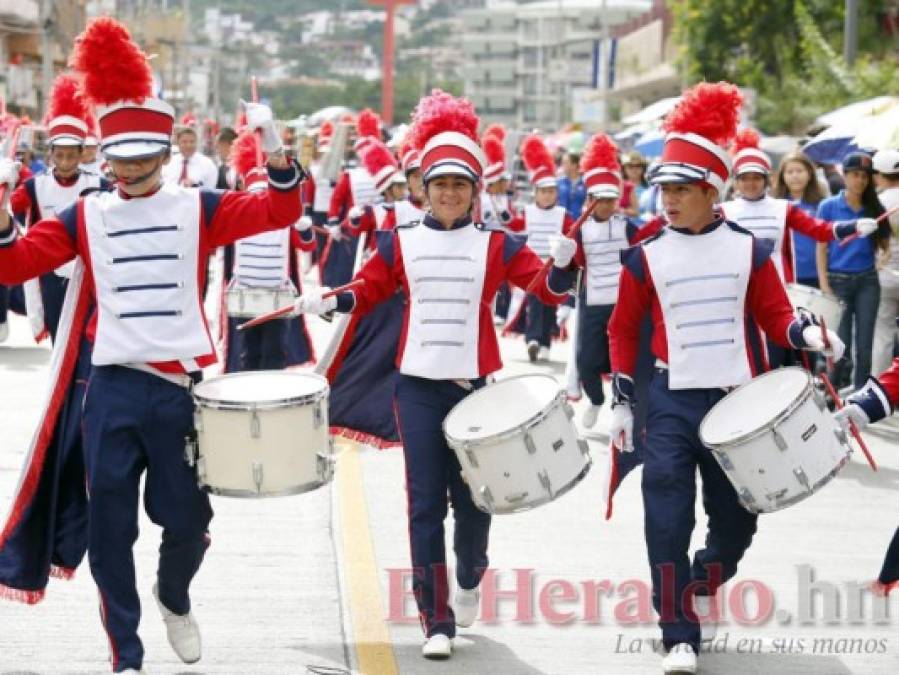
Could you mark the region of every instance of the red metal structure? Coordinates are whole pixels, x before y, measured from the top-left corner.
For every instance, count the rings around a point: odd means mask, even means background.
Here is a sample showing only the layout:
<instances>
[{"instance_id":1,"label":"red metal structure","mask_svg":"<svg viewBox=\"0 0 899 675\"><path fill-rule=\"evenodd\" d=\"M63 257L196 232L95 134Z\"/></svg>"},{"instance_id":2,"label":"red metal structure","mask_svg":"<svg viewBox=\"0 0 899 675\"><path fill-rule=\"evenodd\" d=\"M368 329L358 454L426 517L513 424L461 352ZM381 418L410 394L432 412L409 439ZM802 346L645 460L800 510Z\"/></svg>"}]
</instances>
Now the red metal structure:
<instances>
[{"instance_id":1,"label":"red metal structure","mask_svg":"<svg viewBox=\"0 0 899 675\"><path fill-rule=\"evenodd\" d=\"M384 28L384 42L382 60L382 105L381 118L387 124L393 124L393 113L394 93L393 89L394 75L394 52L395 48L394 31L394 23L395 11L398 6L414 4L416 0L368 0L369 4L384 7L386 12Z\"/></svg>"}]
</instances>

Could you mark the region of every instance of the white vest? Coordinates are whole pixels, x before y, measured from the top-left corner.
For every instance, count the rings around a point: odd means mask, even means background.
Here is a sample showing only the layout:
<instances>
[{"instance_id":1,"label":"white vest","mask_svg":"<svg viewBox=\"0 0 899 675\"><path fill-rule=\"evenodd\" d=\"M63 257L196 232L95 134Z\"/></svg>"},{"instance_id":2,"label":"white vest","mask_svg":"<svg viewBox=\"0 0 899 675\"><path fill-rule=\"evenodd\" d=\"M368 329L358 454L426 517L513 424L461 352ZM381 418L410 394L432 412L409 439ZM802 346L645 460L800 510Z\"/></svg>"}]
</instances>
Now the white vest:
<instances>
[{"instance_id":1,"label":"white vest","mask_svg":"<svg viewBox=\"0 0 899 675\"><path fill-rule=\"evenodd\" d=\"M585 256L585 288L587 305L608 305L615 304L617 300L621 268L620 252L629 246L627 238L627 218L616 214L609 221L599 222L591 217L582 226L581 235Z\"/></svg>"},{"instance_id":2,"label":"white vest","mask_svg":"<svg viewBox=\"0 0 899 675\"><path fill-rule=\"evenodd\" d=\"M644 244L644 250L653 282L661 307L665 325L668 351L669 388L676 389L732 387L748 382L752 377L748 359L744 325L745 301L752 264L752 238L722 224L706 235L688 235L667 228L659 238Z\"/></svg>"},{"instance_id":3,"label":"white vest","mask_svg":"<svg viewBox=\"0 0 899 675\"><path fill-rule=\"evenodd\" d=\"M398 229L398 237L410 293L408 326L400 370L404 374L438 380L451 379L471 379L479 377L479 322L490 234L471 225L453 230L436 230L423 225Z\"/></svg>"},{"instance_id":4,"label":"white vest","mask_svg":"<svg viewBox=\"0 0 899 675\"><path fill-rule=\"evenodd\" d=\"M234 248L234 268L233 277L239 286L254 288L285 288L289 286L290 227L261 233L236 241Z\"/></svg>"},{"instance_id":5,"label":"white vest","mask_svg":"<svg viewBox=\"0 0 899 675\"><path fill-rule=\"evenodd\" d=\"M75 202L83 190L100 187L100 176L82 171L73 185L67 186L60 185L52 174L52 168L45 173L36 176L34 182L38 211L41 219L52 218L65 208ZM57 268L54 273L59 277L71 278L75 264L73 260Z\"/></svg>"},{"instance_id":6,"label":"white vest","mask_svg":"<svg viewBox=\"0 0 899 675\"><path fill-rule=\"evenodd\" d=\"M192 359L214 352L201 306L202 300L198 283L201 214L199 190L164 183L158 192L146 198L124 200L115 192L90 195L84 202L84 216L98 308L98 322L92 361L94 365L181 361L189 371L197 368Z\"/></svg>"},{"instance_id":7,"label":"white vest","mask_svg":"<svg viewBox=\"0 0 899 675\"><path fill-rule=\"evenodd\" d=\"M749 230L758 239L773 241L772 259L782 281L784 280L783 257L782 252L788 206L788 201L781 199L776 199L766 195L764 198L754 201L750 201L740 198L724 203L722 207L725 218L736 223L745 229Z\"/></svg>"},{"instance_id":8,"label":"white vest","mask_svg":"<svg viewBox=\"0 0 899 675\"><path fill-rule=\"evenodd\" d=\"M348 170L349 175L350 187L354 206L365 206L373 204L378 200L379 195L375 188L374 181L365 169L361 167L356 167Z\"/></svg>"},{"instance_id":9,"label":"white vest","mask_svg":"<svg viewBox=\"0 0 899 675\"><path fill-rule=\"evenodd\" d=\"M393 203L396 223L397 226L403 225L414 222L420 221L424 218L425 212L407 199L404 199Z\"/></svg>"},{"instance_id":10,"label":"white vest","mask_svg":"<svg viewBox=\"0 0 899 675\"><path fill-rule=\"evenodd\" d=\"M334 188L329 179L322 175L323 167L322 162L316 162L311 165L310 169L315 185L315 189L313 203L312 207L314 212L327 213L329 209L331 198Z\"/></svg>"},{"instance_id":11,"label":"white vest","mask_svg":"<svg viewBox=\"0 0 899 675\"><path fill-rule=\"evenodd\" d=\"M525 207L525 221L528 246L542 259L549 258L549 240L551 236L561 234L566 212L564 208L558 205L550 209L541 209L532 204Z\"/></svg>"}]
</instances>

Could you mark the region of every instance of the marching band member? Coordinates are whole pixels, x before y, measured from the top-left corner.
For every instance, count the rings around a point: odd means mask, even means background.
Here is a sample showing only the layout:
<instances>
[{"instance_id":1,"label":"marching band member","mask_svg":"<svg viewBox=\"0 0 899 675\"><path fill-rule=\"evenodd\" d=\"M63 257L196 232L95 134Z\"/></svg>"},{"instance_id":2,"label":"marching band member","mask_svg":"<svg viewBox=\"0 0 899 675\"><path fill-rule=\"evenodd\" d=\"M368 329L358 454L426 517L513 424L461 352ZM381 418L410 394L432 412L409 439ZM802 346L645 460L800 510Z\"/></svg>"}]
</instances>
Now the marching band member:
<instances>
[{"instance_id":1,"label":"marching band member","mask_svg":"<svg viewBox=\"0 0 899 675\"><path fill-rule=\"evenodd\" d=\"M96 120L91 110L86 110L85 122L88 128L88 132L83 145L80 161L80 168L85 171L100 176L104 175L103 163L98 154L99 146L99 142L97 136L97 127Z\"/></svg>"},{"instance_id":2,"label":"marching band member","mask_svg":"<svg viewBox=\"0 0 899 675\"><path fill-rule=\"evenodd\" d=\"M316 247L310 221L301 218L294 227L265 232L241 239L224 248L224 276L228 291L255 289L298 292L301 287L301 268L298 254ZM223 314L220 324L223 328L222 353L223 369L225 373L259 370L278 370L315 361L313 343L307 331L304 317L289 317L266 322L244 330L237 329L248 318L227 316L227 302L222 302ZM232 145L230 164L246 191L256 193L268 190L268 176L265 168L256 166L259 143L256 135L246 129Z\"/></svg>"},{"instance_id":3,"label":"marching band member","mask_svg":"<svg viewBox=\"0 0 899 675\"><path fill-rule=\"evenodd\" d=\"M891 366L877 378L870 376L862 388L846 398L844 407L835 413L834 418L848 434L853 423L860 432L868 426L892 415L899 401L899 358L894 358ZM899 528L897 528L888 547L879 575L872 585L872 590L879 595L888 595L895 587L899 586Z\"/></svg>"},{"instance_id":4,"label":"marching band member","mask_svg":"<svg viewBox=\"0 0 899 675\"><path fill-rule=\"evenodd\" d=\"M303 191L304 219L310 219L313 226L323 227L327 221L333 187L331 180L323 172L323 158L331 149L331 141L334 131L334 123L328 120L322 123L317 135L315 154L308 169L308 177L303 184ZM328 234L316 233L316 250L314 254L314 261L318 262L328 241Z\"/></svg>"},{"instance_id":5,"label":"marching band member","mask_svg":"<svg viewBox=\"0 0 899 675\"><path fill-rule=\"evenodd\" d=\"M366 247L374 250L375 244L372 233L376 230L392 230L398 225L419 221L425 213L407 198L407 180L396 159L384 143L378 140L372 140L360 152L361 164L374 181L376 191L381 195L382 201L373 205L353 206L348 213L348 224L355 237L365 235Z\"/></svg>"},{"instance_id":6,"label":"marching band member","mask_svg":"<svg viewBox=\"0 0 899 675\"><path fill-rule=\"evenodd\" d=\"M413 117L412 139L421 152L423 179L431 211L420 222L401 226L390 232L377 232L377 251L356 276L366 281L363 287L323 300L321 290L305 294L296 303L297 312L322 313L331 311L365 313L400 289L409 297L397 359L396 414L403 443L406 465L414 591L426 637L422 654L428 658L449 658L457 625L470 626L477 614L480 578L488 565L487 550L490 516L476 508L461 477L458 461L444 439L441 424L451 408L471 391L484 386L486 377L501 367L498 342L491 321L489 304L503 278L524 287L541 271L541 260L517 237L486 228L472 220L485 161L477 140L478 119L470 103L437 90L420 102ZM544 302L557 303L565 299L574 275L568 268L576 247L572 240L559 236L550 238L546 247L556 264L535 291ZM443 522L446 516L448 492L454 509L457 592L451 609L448 604Z\"/></svg>"},{"instance_id":7,"label":"marching band member","mask_svg":"<svg viewBox=\"0 0 899 675\"><path fill-rule=\"evenodd\" d=\"M73 76L64 73L55 80L47 116L48 138L51 168L22 182L10 197L10 207L15 218L27 226L52 217L76 200L84 190L110 187L108 183L99 176L81 169L80 165L84 142L89 130L85 121L88 109L77 90L78 84ZM26 283L24 289L29 319L35 340L40 341L47 335L54 341L68 281L71 276L74 264L66 264Z\"/></svg>"},{"instance_id":8,"label":"marching band member","mask_svg":"<svg viewBox=\"0 0 899 675\"><path fill-rule=\"evenodd\" d=\"M331 196L328 212L327 228L330 236L319 262L322 285L338 286L346 283L352 277L358 239L342 230L342 224L354 206L363 207L374 203L377 199L378 194L372 178L362 166L355 166L342 172L338 179ZM357 138L352 146L358 158L363 148L373 139L381 140L380 121L377 115L369 109L364 109L359 113L356 124Z\"/></svg>"},{"instance_id":9,"label":"marching band member","mask_svg":"<svg viewBox=\"0 0 899 675\"><path fill-rule=\"evenodd\" d=\"M648 240L625 251L617 303L608 328L613 372L612 440L623 452L633 449L634 374L641 319L649 312L653 323L651 349L657 360L649 390L642 490L645 510L645 528L654 599L667 655L663 659L664 673L695 673L702 631L697 620L715 616L713 599L718 587L732 577L756 530L756 516L743 509L729 480L697 435L702 417L732 388L750 380L759 370L748 344L745 316L753 318L771 339L786 347L823 350L822 330L806 316L796 320L771 255L770 244L720 216L714 208L730 175L730 159L721 146L734 136L742 97L736 87L726 83L700 84L688 91L664 124L667 134L661 161L651 180L662 185L664 207L670 225ZM688 553L694 523L697 467L703 480L703 504L710 520L705 548L697 552L691 568ZM831 329L827 333L837 359L845 347ZM713 637L714 623L704 621L702 638Z\"/></svg>"},{"instance_id":10,"label":"marching band member","mask_svg":"<svg viewBox=\"0 0 899 675\"><path fill-rule=\"evenodd\" d=\"M509 176L506 167L506 158L505 145L506 129L501 125L495 124L488 126L481 138L481 145L488 163L483 180L484 188L481 194L481 212L484 223L493 227L509 227L515 218L508 192Z\"/></svg>"},{"instance_id":11,"label":"marching band member","mask_svg":"<svg viewBox=\"0 0 899 675\"><path fill-rule=\"evenodd\" d=\"M617 146L604 134L597 134L589 141L579 163L587 194L596 200L592 214L575 236L578 246L574 262L585 271L578 299L578 314L576 341L576 363L580 381L590 401L582 420L584 427L593 427L605 398L602 382L602 375L611 373L608 339L608 324L617 301L619 278L621 270L620 253L632 243L639 229L637 225L619 212L621 172L617 156Z\"/></svg>"},{"instance_id":12,"label":"marching band member","mask_svg":"<svg viewBox=\"0 0 899 675\"><path fill-rule=\"evenodd\" d=\"M81 276L98 306L85 332L93 344L90 378L85 397L82 425L88 494L88 547L90 567L100 593L101 617L109 638L113 672L141 673L144 649L137 633L140 613L132 550L138 531L138 502L141 474L147 472L144 501L150 519L163 527L157 582L153 589L174 651L186 663L200 659L200 631L191 610L189 587L209 544L207 529L212 516L208 496L198 488L195 473L184 461L185 436L192 430L193 402L188 388L216 358L199 296L207 250L262 231L290 226L299 218L299 169L285 160L269 108L247 103L250 127L262 129L264 149L269 153L269 191L263 195L216 192L163 183L160 172L169 155L174 113L168 103L152 97L152 75L146 58L121 24L105 16L92 21L76 42L72 63L82 77L85 97L97 108L102 150L119 182L117 191L90 194L21 235L0 210L0 283L17 283L47 272L77 257L75 275ZM0 164L0 181L15 182L17 165L5 159Z\"/></svg>"},{"instance_id":13,"label":"marching band member","mask_svg":"<svg viewBox=\"0 0 899 675\"><path fill-rule=\"evenodd\" d=\"M175 132L175 140L179 153L176 158L165 165L162 172L163 178L166 182L187 187L196 187L215 188L218 182L218 169L213 160L198 151L198 135L195 127L188 123L196 121L192 117L187 117L182 120L185 124Z\"/></svg>"},{"instance_id":14,"label":"marching band member","mask_svg":"<svg viewBox=\"0 0 899 675\"><path fill-rule=\"evenodd\" d=\"M535 190L535 201L524 209L523 213L509 224L510 229L527 233L527 246L545 261L549 255L549 240L568 230L573 222L565 209L557 203L558 192L554 161L544 142L536 135L525 137L521 147L521 156ZM531 362L548 357L553 332L556 327L556 306L543 303L535 294L527 295L525 307L525 338L528 356Z\"/></svg>"},{"instance_id":15,"label":"marching band member","mask_svg":"<svg viewBox=\"0 0 899 675\"><path fill-rule=\"evenodd\" d=\"M412 147L408 141L404 141L400 149L400 163L406 177L409 191L408 198L412 205L423 211L427 208L427 201L422 180L420 154L416 148Z\"/></svg>"}]
</instances>

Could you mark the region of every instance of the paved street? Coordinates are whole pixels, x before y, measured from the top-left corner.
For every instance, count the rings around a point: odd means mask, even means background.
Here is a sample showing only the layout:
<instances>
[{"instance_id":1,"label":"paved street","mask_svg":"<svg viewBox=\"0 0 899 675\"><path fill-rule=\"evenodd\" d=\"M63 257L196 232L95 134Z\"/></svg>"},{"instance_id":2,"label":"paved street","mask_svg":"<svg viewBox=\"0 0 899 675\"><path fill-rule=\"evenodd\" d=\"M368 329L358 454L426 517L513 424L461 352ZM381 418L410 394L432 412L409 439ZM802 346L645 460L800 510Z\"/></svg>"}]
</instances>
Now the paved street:
<instances>
[{"instance_id":1,"label":"paved street","mask_svg":"<svg viewBox=\"0 0 899 675\"><path fill-rule=\"evenodd\" d=\"M611 522L603 522L600 486L603 440L600 433L591 444L596 465L583 483L563 498L537 510L495 518L491 538L491 564L500 590L519 588L518 600L500 599L494 620L461 630L452 661L432 664L420 658L421 634L410 597L396 584L409 564L402 453L398 449L379 451L341 443L337 477L330 486L301 496L257 501L215 498L211 548L193 589L194 608L203 630L203 661L191 668L180 663L169 648L151 594L160 530L144 519L136 552L139 586L145 611L140 630L147 650L145 669L149 674L344 673L423 675L431 674L562 675L581 673L657 673L661 658L652 649L659 632L648 614L648 571L643 540L638 473L624 481ZM853 619L850 583L872 579L899 518L899 457L895 441L869 434L869 442L882 468L876 475L856 459L823 491L789 510L761 517L759 532L737 578L728 587L727 622L701 664L701 673L786 675L891 674L899 671L899 640L890 619L878 622L868 597L862 617ZM34 607L5 602L0 605L0 675L106 673L106 645L98 617L95 588L85 562L73 581L51 580L45 601ZM11 338L0 349L0 512L7 510L37 413L50 352L28 344L25 321L13 316ZM503 340L506 376L532 370L520 341ZM742 589L748 620L757 615L758 589L768 589L775 606L761 609L768 618L758 626L737 623ZM555 345L551 362L536 368L561 377L567 345ZM825 595L839 599L839 617L824 623ZM329 327L312 318L315 339L323 347ZM699 505L694 543L700 545L705 522ZM813 618L800 622L807 597L812 597ZM818 582L811 594L806 584L811 571Z\"/></svg>"}]
</instances>

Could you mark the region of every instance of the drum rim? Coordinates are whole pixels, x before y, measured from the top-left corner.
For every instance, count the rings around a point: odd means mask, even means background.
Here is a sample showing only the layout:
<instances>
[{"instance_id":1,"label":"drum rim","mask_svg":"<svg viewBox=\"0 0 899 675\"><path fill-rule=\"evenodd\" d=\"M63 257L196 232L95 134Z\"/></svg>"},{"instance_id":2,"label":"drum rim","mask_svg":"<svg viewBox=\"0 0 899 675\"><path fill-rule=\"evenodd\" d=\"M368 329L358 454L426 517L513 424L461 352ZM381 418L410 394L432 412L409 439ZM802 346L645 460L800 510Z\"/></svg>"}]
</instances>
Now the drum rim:
<instances>
[{"instance_id":1,"label":"drum rim","mask_svg":"<svg viewBox=\"0 0 899 675\"><path fill-rule=\"evenodd\" d=\"M236 285L230 286L224 291L225 299L224 303L226 315L230 318L240 318L249 319L256 318L264 313L248 311L242 311L238 309L234 309L230 306L232 297L243 296L248 290L252 295L261 291L267 295L275 297L274 305L287 305L295 301L299 296L291 281L290 288L247 287ZM286 316L275 320L288 320L294 317ZM279 300L280 296L284 296L283 301ZM275 306L272 311L279 308Z\"/></svg>"},{"instance_id":2,"label":"drum rim","mask_svg":"<svg viewBox=\"0 0 899 675\"><path fill-rule=\"evenodd\" d=\"M564 388L560 388L557 393L549 403L522 424L495 434L474 440L465 440L457 439L449 434L447 427L447 421L461 404L470 397L481 391L485 391L490 385L470 394L454 405L442 422L442 430L448 444L451 448L464 450L481 445L492 445L517 436L522 432L526 432L547 418L550 412L560 405L564 405L567 398ZM555 377L546 373L525 373L500 380L492 384L503 383L518 379L540 377L552 380L555 385L560 386Z\"/></svg>"},{"instance_id":3,"label":"drum rim","mask_svg":"<svg viewBox=\"0 0 899 675\"><path fill-rule=\"evenodd\" d=\"M705 440L703 432L709 415L719 404L736 394L740 387L734 390L718 401L706 415L701 422L698 434L701 442L710 449L717 450L744 444L776 429L786 417L807 401L809 397L814 396L813 380L810 374L802 368L795 366L788 366L769 371L751 380L753 382L783 371L793 370L801 373L806 377L807 385L789 404L770 421L758 428L747 432L740 436L721 443L712 443Z\"/></svg>"},{"instance_id":4,"label":"drum rim","mask_svg":"<svg viewBox=\"0 0 899 675\"><path fill-rule=\"evenodd\" d=\"M256 411L279 409L320 402L328 397L330 389L328 380L317 373L279 370L277 371L251 371L219 375L205 382L211 382L224 379L233 379L266 373L282 374L316 379L323 383L324 387L319 391L304 395L280 399L271 399L255 402L237 402L226 399L207 397L197 392L197 388L205 383L200 383L193 388L192 393L196 407L220 410Z\"/></svg>"},{"instance_id":5,"label":"drum rim","mask_svg":"<svg viewBox=\"0 0 899 675\"><path fill-rule=\"evenodd\" d=\"M797 494L792 497L777 504L775 508L763 508L753 507L745 502L740 494L736 489L740 503L747 511L758 515L780 511L795 505L804 501L815 494L832 481L843 468L847 465L851 458L852 452L852 448L845 443L841 442L841 446L845 451L845 453L836 467L829 472L806 492Z\"/></svg>"},{"instance_id":6,"label":"drum rim","mask_svg":"<svg viewBox=\"0 0 899 675\"><path fill-rule=\"evenodd\" d=\"M247 489L227 488L219 488L203 483L199 483L201 489L213 495L233 498L256 499L275 497L293 496L313 491L330 483L332 479L327 480L317 480L289 487L282 490L278 490L261 492L256 492Z\"/></svg>"}]
</instances>

